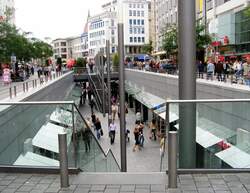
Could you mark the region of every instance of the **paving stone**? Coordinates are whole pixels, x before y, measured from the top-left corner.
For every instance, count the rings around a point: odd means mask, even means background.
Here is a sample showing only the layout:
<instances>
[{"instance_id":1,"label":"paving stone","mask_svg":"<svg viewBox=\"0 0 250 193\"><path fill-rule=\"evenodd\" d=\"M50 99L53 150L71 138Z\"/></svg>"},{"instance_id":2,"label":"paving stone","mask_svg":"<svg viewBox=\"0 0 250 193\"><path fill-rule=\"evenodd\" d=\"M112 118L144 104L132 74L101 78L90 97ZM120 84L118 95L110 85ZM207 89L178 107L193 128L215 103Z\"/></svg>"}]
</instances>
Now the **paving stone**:
<instances>
[{"instance_id":1,"label":"paving stone","mask_svg":"<svg viewBox=\"0 0 250 193\"><path fill-rule=\"evenodd\" d=\"M12 182L15 183L24 183L29 180L26 178L17 178Z\"/></svg>"},{"instance_id":2,"label":"paving stone","mask_svg":"<svg viewBox=\"0 0 250 193\"><path fill-rule=\"evenodd\" d=\"M57 192L62 188L58 187L51 187L47 188L44 192Z\"/></svg>"},{"instance_id":3,"label":"paving stone","mask_svg":"<svg viewBox=\"0 0 250 193\"><path fill-rule=\"evenodd\" d=\"M214 190L211 188L197 188L198 192L201 193L214 193Z\"/></svg>"},{"instance_id":4,"label":"paving stone","mask_svg":"<svg viewBox=\"0 0 250 193\"><path fill-rule=\"evenodd\" d=\"M241 179L236 175L223 175L223 179L227 182L233 182L238 181Z\"/></svg>"},{"instance_id":5,"label":"paving stone","mask_svg":"<svg viewBox=\"0 0 250 193\"><path fill-rule=\"evenodd\" d=\"M121 186L119 185L108 185L107 184L106 189L120 189Z\"/></svg>"},{"instance_id":6,"label":"paving stone","mask_svg":"<svg viewBox=\"0 0 250 193\"><path fill-rule=\"evenodd\" d=\"M88 189L78 189L78 188L73 192L76 193L89 193L90 190Z\"/></svg>"},{"instance_id":7,"label":"paving stone","mask_svg":"<svg viewBox=\"0 0 250 193\"><path fill-rule=\"evenodd\" d=\"M232 193L229 191L217 190L216 189L215 193Z\"/></svg>"},{"instance_id":8,"label":"paving stone","mask_svg":"<svg viewBox=\"0 0 250 193\"><path fill-rule=\"evenodd\" d=\"M4 185L0 185L0 191L4 190L4 189L8 187Z\"/></svg>"},{"instance_id":9,"label":"paving stone","mask_svg":"<svg viewBox=\"0 0 250 193\"><path fill-rule=\"evenodd\" d=\"M73 193L75 191L71 190L60 190L59 193Z\"/></svg>"},{"instance_id":10,"label":"paving stone","mask_svg":"<svg viewBox=\"0 0 250 193\"><path fill-rule=\"evenodd\" d=\"M122 185L120 189L121 192L133 192L135 189L135 185Z\"/></svg>"},{"instance_id":11,"label":"paving stone","mask_svg":"<svg viewBox=\"0 0 250 193\"><path fill-rule=\"evenodd\" d=\"M150 189L137 189L136 188L135 193L150 193Z\"/></svg>"},{"instance_id":12,"label":"paving stone","mask_svg":"<svg viewBox=\"0 0 250 193\"><path fill-rule=\"evenodd\" d=\"M165 192L170 193L182 193L182 190L180 189L167 189L167 191Z\"/></svg>"},{"instance_id":13,"label":"paving stone","mask_svg":"<svg viewBox=\"0 0 250 193\"><path fill-rule=\"evenodd\" d=\"M230 189L232 193L248 193L248 191L246 189L242 188L237 188L239 189L235 188L234 189Z\"/></svg>"},{"instance_id":14,"label":"paving stone","mask_svg":"<svg viewBox=\"0 0 250 193\"><path fill-rule=\"evenodd\" d=\"M3 178L6 180L13 180L17 178L19 176L13 175L8 175Z\"/></svg>"},{"instance_id":15,"label":"paving stone","mask_svg":"<svg viewBox=\"0 0 250 193\"><path fill-rule=\"evenodd\" d=\"M191 191L193 190L184 190L181 192L186 193L199 193L195 190Z\"/></svg>"},{"instance_id":16,"label":"paving stone","mask_svg":"<svg viewBox=\"0 0 250 193\"><path fill-rule=\"evenodd\" d=\"M229 188L225 185L214 185L212 186L215 191L229 191Z\"/></svg>"},{"instance_id":17,"label":"paving stone","mask_svg":"<svg viewBox=\"0 0 250 193\"><path fill-rule=\"evenodd\" d=\"M106 187L105 185L92 185L91 187L91 191L104 191Z\"/></svg>"},{"instance_id":18,"label":"paving stone","mask_svg":"<svg viewBox=\"0 0 250 193\"><path fill-rule=\"evenodd\" d=\"M208 177L206 176L202 176L198 177L194 177L194 181L197 182L205 182L209 181Z\"/></svg>"},{"instance_id":19,"label":"paving stone","mask_svg":"<svg viewBox=\"0 0 250 193\"><path fill-rule=\"evenodd\" d=\"M208 182L205 182L201 181L203 182L198 182L196 183L196 187L208 188L213 186Z\"/></svg>"},{"instance_id":20,"label":"paving stone","mask_svg":"<svg viewBox=\"0 0 250 193\"><path fill-rule=\"evenodd\" d=\"M210 179L210 183L213 185L226 185L226 182L222 179Z\"/></svg>"},{"instance_id":21,"label":"paving stone","mask_svg":"<svg viewBox=\"0 0 250 193\"><path fill-rule=\"evenodd\" d=\"M37 190L41 190L44 191L48 188L50 184L37 184L33 189Z\"/></svg>"},{"instance_id":22,"label":"paving stone","mask_svg":"<svg viewBox=\"0 0 250 193\"><path fill-rule=\"evenodd\" d=\"M120 192L119 189L105 189L104 193L119 193Z\"/></svg>"},{"instance_id":23,"label":"paving stone","mask_svg":"<svg viewBox=\"0 0 250 193\"><path fill-rule=\"evenodd\" d=\"M7 188L2 191L0 192L3 193L12 193L16 192L17 188Z\"/></svg>"},{"instance_id":24,"label":"paving stone","mask_svg":"<svg viewBox=\"0 0 250 193\"><path fill-rule=\"evenodd\" d=\"M150 185L136 185L136 189L150 189Z\"/></svg>"},{"instance_id":25,"label":"paving stone","mask_svg":"<svg viewBox=\"0 0 250 193\"><path fill-rule=\"evenodd\" d=\"M34 189L29 192L31 193L45 193L43 192L45 191L41 190Z\"/></svg>"},{"instance_id":26,"label":"paving stone","mask_svg":"<svg viewBox=\"0 0 250 193\"><path fill-rule=\"evenodd\" d=\"M209 179L221 179L222 178L221 174L209 174L207 175Z\"/></svg>"},{"instance_id":27,"label":"paving stone","mask_svg":"<svg viewBox=\"0 0 250 193\"><path fill-rule=\"evenodd\" d=\"M22 186L17 190L23 192L28 192L32 190L35 186L28 186L24 185Z\"/></svg>"},{"instance_id":28,"label":"paving stone","mask_svg":"<svg viewBox=\"0 0 250 193\"><path fill-rule=\"evenodd\" d=\"M164 185L151 185L151 192L165 192L166 186Z\"/></svg>"},{"instance_id":29,"label":"paving stone","mask_svg":"<svg viewBox=\"0 0 250 193\"><path fill-rule=\"evenodd\" d=\"M2 186L6 185L6 186L10 184L11 184L12 180L1 180L0 182L0 186Z\"/></svg>"},{"instance_id":30,"label":"paving stone","mask_svg":"<svg viewBox=\"0 0 250 193\"><path fill-rule=\"evenodd\" d=\"M83 185L81 184L77 186L77 188L90 189L91 187L91 185Z\"/></svg>"},{"instance_id":31,"label":"paving stone","mask_svg":"<svg viewBox=\"0 0 250 193\"><path fill-rule=\"evenodd\" d=\"M181 188L184 192L184 190L187 191L196 191L197 190L196 186L192 185L181 185Z\"/></svg>"},{"instance_id":32,"label":"paving stone","mask_svg":"<svg viewBox=\"0 0 250 193\"><path fill-rule=\"evenodd\" d=\"M42 179L38 182L41 184L50 184L54 182L54 179Z\"/></svg>"}]
</instances>

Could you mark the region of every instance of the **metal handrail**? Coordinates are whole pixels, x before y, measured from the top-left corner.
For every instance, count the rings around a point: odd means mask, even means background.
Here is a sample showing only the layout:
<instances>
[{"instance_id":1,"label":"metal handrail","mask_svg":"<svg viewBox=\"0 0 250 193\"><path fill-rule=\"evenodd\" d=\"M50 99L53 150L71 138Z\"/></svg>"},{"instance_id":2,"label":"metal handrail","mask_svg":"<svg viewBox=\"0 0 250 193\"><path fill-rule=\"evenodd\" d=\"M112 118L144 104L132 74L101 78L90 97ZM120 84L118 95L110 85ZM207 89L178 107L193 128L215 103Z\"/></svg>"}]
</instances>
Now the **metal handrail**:
<instances>
[{"instance_id":1,"label":"metal handrail","mask_svg":"<svg viewBox=\"0 0 250 193\"><path fill-rule=\"evenodd\" d=\"M21 101L19 102L0 102L0 105L49 105L66 104L64 105L68 104L72 104L70 105L74 104L74 101Z\"/></svg>"},{"instance_id":2,"label":"metal handrail","mask_svg":"<svg viewBox=\"0 0 250 193\"><path fill-rule=\"evenodd\" d=\"M90 83L91 81L94 87L94 89L92 89L96 94L97 95L98 109L99 110L100 110L101 102L100 96L99 95L97 91L97 89L91 76L90 74L89 77Z\"/></svg>"},{"instance_id":3,"label":"metal handrail","mask_svg":"<svg viewBox=\"0 0 250 193\"><path fill-rule=\"evenodd\" d=\"M214 103L229 102L250 102L250 99L194 99L192 100L166 100L166 103Z\"/></svg>"},{"instance_id":4,"label":"metal handrail","mask_svg":"<svg viewBox=\"0 0 250 193\"><path fill-rule=\"evenodd\" d=\"M106 154L100 144L95 137L94 133L93 132L89 126L84 118L80 112L80 111L76 105L75 102L73 105L82 119L85 124L91 132L91 135L92 133L94 139L98 145L98 146L101 150L103 154L105 157L106 158L107 158L109 153L111 153L112 157L113 156L116 163L119 169L120 170L121 170L120 166L115 158L115 157L111 149L109 148Z\"/></svg>"}]
</instances>

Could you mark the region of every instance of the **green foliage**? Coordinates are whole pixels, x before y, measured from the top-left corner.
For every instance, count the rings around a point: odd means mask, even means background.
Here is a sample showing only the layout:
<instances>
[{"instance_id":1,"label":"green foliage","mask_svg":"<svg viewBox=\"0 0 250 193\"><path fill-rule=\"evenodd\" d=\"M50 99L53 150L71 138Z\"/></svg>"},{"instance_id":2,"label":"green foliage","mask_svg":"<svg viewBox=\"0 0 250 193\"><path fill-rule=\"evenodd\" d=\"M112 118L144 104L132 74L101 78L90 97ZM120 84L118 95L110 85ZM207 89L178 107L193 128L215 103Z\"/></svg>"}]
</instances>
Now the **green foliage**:
<instances>
[{"instance_id":1,"label":"green foliage","mask_svg":"<svg viewBox=\"0 0 250 193\"><path fill-rule=\"evenodd\" d=\"M177 32L178 30L176 26L174 25L173 25L166 30L163 40L163 48L167 53L168 57L171 54L176 53L178 48ZM197 51L199 51L204 50L205 46L212 42L210 41L212 40L210 35L204 33L205 31L205 26L198 23L196 27L196 45Z\"/></svg>"},{"instance_id":2,"label":"green foliage","mask_svg":"<svg viewBox=\"0 0 250 193\"><path fill-rule=\"evenodd\" d=\"M149 44L146 44L142 46L142 53L149 54L151 54L153 50L152 41L150 41Z\"/></svg>"},{"instance_id":3,"label":"green foliage","mask_svg":"<svg viewBox=\"0 0 250 193\"><path fill-rule=\"evenodd\" d=\"M112 63L114 68L118 68L119 66L119 55L117 53L113 55L112 59Z\"/></svg>"},{"instance_id":4,"label":"green foliage","mask_svg":"<svg viewBox=\"0 0 250 193\"><path fill-rule=\"evenodd\" d=\"M164 34L163 43L162 47L166 52L168 56L173 53L176 52L177 48L178 48L177 41L177 29L176 25L171 25L173 26L168 27Z\"/></svg>"},{"instance_id":5,"label":"green foliage","mask_svg":"<svg viewBox=\"0 0 250 193\"><path fill-rule=\"evenodd\" d=\"M14 26L10 24L6 21L2 21L4 22L0 22L0 63L3 62L10 62L10 56L14 54L16 56L17 60L21 60L28 61L32 58L36 59L47 58L53 55L52 47L48 44L44 42L34 38L30 40L30 39L26 38L24 34L20 34L18 29Z\"/></svg>"},{"instance_id":6,"label":"green foliage","mask_svg":"<svg viewBox=\"0 0 250 193\"><path fill-rule=\"evenodd\" d=\"M250 18L250 6L248 6L244 12L245 16L249 18Z\"/></svg>"},{"instance_id":7,"label":"green foliage","mask_svg":"<svg viewBox=\"0 0 250 193\"><path fill-rule=\"evenodd\" d=\"M86 67L87 62L85 58L77 58L76 63L76 67Z\"/></svg>"}]
</instances>

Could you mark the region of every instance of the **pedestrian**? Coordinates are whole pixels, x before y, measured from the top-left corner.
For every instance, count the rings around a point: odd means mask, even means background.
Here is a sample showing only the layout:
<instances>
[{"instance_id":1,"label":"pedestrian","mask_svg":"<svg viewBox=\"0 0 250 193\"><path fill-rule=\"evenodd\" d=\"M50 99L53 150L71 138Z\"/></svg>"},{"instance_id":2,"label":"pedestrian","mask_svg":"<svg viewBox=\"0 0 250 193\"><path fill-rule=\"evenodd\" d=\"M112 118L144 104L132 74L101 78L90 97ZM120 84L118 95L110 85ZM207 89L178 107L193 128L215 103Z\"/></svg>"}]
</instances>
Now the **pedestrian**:
<instances>
[{"instance_id":1,"label":"pedestrian","mask_svg":"<svg viewBox=\"0 0 250 193\"><path fill-rule=\"evenodd\" d=\"M243 74L245 82L246 85L249 86L250 86L250 55L245 59L247 59L245 63L243 65Z\"/></svg>"},{"instance_id":2,"label":"pedestrian","mask_svg":"<svg viewBox=\"0 0 250 193\"><path fill-rule=\"evenodd\" d=\"M135 143L133 147L133 152L137 151L135 150L140 150L140 146L138 145L140 145L139 136L140 132L139 134L139 127L137 123L134 129L134 133Z\"/></svg>"},{"instance_id":3,"label":"pedestrian","mask_svg":"<svg viewBox=\"0 0 250 193\"><path fill-rule=\"evenodd\" d=\"M139 130L139 138L140 146L143 147L144 145L144 139L145 141L143 133L144 126L142 122L140 122L138 126Z\"/></svg>"},{"instance_id":4,"label":"pedestrian","mask_svg":"<svg viewBox=\"0 0 250 193\"><path fill-rule=\"evenodd\" d=\"M100 139L101 135L101 129L102 131L101 123L98 117L96 119L95 126L96 134L98 141Z\"/></svg>"},{"instance_id":5,"label":"pedestrian","mask_svg":"<svg viewBox=\"0 0 250 193\"><path fill-rule=\"evenodd\" d=\"M157 129L156 125L156 121L157 120L153 119L150 124L151 136L151 140L153 138L156 142L157 137L156 139L156 133Z\"/></svg>"},{"instance_id":6,"label":"pedestrian","mask_svg":"<svg viewBox=\"0 0 250 193\"><path fill-rule=\"evenodd\" d=\"M117 110L118 112L118 107L114 102L111 107L112 115L112 120L115 121Z\"/></svg>"},{"instance_id":7,"label":"pedestrian","mask_svg":"<svg viewBox=\"0 0 250 193\"><path fill-rule=\"evenodd\" d=\"M111 145L114 144L116 131L117 129L117 127L114 121L112 120L111 124L110 122L109 131L110 143Z\"/></svg>"},{"instance_id":8,"label":"pedestrian","mask_svg":"<svg viewBox=\"0 0 250 193\"><path fill-rule=\"evenodd\" d=\"M215 70L217 74L217 77L218 81L223 81L222 75L223 71L223 63L220 61L219 60L215 67Z\"/></svg>"},{"instance_id":9,"label":"pedestrian","mask_svg":"<svg viewBox=\"0 0 250 193\"><path fill-rule=\"evenodd\" d=\"M91 131L89 125L87 125L83 131L82 129L82 138L84 142L85 146L85 150L86 154L88 152L90 152L90 148L91 136Z\"/></svg>"},{"instance_id":10,"label":"pedestrian","mask_svg":"<svg viewBox=\"0 0 250 193\"><path fill-rule=\"evenodd\" d=\"M96 120L96 116L93 112L91 116L92 122L92 124L95 125Z\"/></svg>"},{"instance_id":11,"label":"pedestrian","mask_svg":"<svg viewBox=\"0 0 250 193\"><path fill-rule=\"evenodd\" d=\"M160 156L163 157L164 156L165 148L165 138L164 134L161 134L160 147Z\"/></svg>"},{"instance_id":12,"label":"pedestrian","mask_svg":"<svg viewBox=\"0 0 250 193\"><path fill-rule=\"evenodd\" d=\"M89 104L91 108L91 114L95 113L94 112L94 109L95 103L92 97L89 103Z\"/></svg>"},{"instance_id":13,"label":"pedestrian","mask_svg":"<svg viewBox=\"0 0 250 193\"><path fill-rule=\"evenodd\" d=\"M198 64L198 77L203 79L204 67L204 63L201 61L199 61Z\"/></svg>"},{"instance_id":14,"label":"pedestrian","mask_svg":"<svg viewBox=\"0 0 250 193\"><path fill-rule=\"evenodd\" d=\"M141 121L141 113L138 111L136 114L136 124L139 124Z\"/></svg>"},{"instance_id":15,"label":"pedestrian","mask_svg":"<svg viewBox=\"0 0 250 193\"><path fill-rule=\"evenodd\" d=\"M215 72L215 67L213 63L210 61L212 60L210 60L207 65L207 80L209 80L209 79L213 80L214 70Z\"/></svg>"}]
</instances>

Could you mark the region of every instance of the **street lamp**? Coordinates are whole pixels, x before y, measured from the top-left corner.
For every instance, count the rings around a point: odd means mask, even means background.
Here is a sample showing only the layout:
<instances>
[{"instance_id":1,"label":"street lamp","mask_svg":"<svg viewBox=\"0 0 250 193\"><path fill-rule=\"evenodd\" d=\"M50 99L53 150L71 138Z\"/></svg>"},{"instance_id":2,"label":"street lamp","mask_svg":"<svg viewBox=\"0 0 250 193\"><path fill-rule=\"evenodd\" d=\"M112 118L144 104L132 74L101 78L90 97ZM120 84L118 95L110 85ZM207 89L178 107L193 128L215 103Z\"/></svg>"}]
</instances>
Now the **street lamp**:
<instances>
[{"instance_id":1,"label":"street lamp","mask_svg":"<svg viewBox=\"0 0 250 193\"><path fill-rule=\"evenodd\" d=\"M126 145L125 128L126 130L125 121L125 91L124 76L125 78L124 71L124 33L123 14L123 0L119 0L118 3L118 44L119 64L119 86L120 106L120 135L121 155L121 172L127 172L127 166L126 149Z\"/></svg>"}]
</instances>

